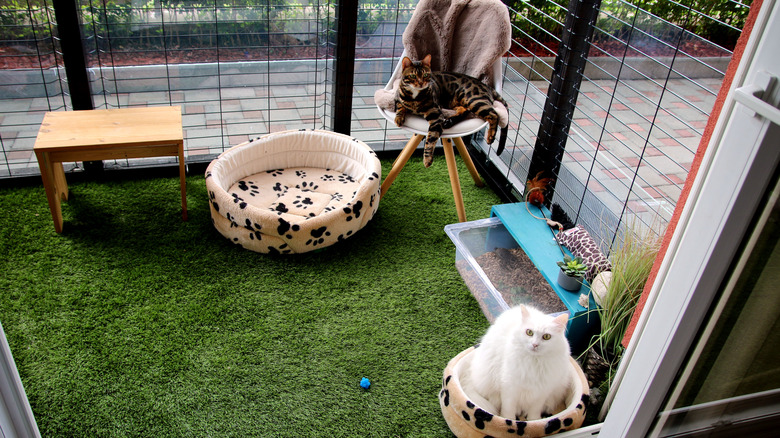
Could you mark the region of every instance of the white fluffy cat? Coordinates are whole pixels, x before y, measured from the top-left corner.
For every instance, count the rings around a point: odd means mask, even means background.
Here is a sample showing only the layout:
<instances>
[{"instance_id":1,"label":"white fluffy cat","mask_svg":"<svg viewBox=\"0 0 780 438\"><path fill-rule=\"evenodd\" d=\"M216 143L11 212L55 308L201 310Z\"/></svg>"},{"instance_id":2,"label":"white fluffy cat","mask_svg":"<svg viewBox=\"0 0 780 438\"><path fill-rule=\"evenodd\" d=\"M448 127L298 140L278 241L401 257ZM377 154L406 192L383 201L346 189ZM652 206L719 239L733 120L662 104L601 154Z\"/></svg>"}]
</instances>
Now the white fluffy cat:
<instances>
[{"instance_id":1,"label":"white fluffy cat","mask_svg":"<svg viewBox=\"0 0 780 438\"><path fill-rule=\"evenodd\" d=\"M570 350L565 334L568 314L552 317L532 307L521 305L503 312L487 331L480 344L471 355L472 360L464 365L460 372L461 385L466 395L476 404L489 412L508 419L533 420L541 418L543 413L554 414L555 410L565 399L570 383Z\"/></svg>"}]
</instances>

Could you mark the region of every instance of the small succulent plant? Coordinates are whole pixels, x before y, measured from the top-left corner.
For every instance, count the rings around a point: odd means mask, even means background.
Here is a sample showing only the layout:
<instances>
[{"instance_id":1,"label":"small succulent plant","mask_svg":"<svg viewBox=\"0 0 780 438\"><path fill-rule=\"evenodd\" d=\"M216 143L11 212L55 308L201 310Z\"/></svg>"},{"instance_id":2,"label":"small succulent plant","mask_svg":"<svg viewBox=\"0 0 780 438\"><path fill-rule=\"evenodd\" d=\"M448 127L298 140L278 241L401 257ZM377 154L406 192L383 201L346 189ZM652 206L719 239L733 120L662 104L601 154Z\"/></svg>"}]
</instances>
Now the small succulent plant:
<instances>
[{"instance_id":1,"label":"small succulent plant","mask_svg":"<svg viewBox=\"0 0 780 438\"><path fill-rule=\"evenodd\" d=\"M578 256L573 258L569 255L565 255L563 261L558 261L557 264L566 275L572 277L580 277L584 276L588 269L587 265L583 262L582 258Z\"/></svg>"}]
</instances>

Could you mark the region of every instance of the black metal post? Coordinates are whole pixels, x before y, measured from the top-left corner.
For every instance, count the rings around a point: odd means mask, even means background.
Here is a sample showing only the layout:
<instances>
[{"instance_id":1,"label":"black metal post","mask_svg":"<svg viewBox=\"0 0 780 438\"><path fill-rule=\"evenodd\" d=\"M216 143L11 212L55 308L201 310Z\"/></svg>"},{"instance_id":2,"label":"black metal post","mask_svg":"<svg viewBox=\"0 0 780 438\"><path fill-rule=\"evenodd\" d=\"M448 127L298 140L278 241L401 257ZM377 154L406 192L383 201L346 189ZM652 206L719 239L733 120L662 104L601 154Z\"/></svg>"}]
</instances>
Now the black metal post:
<instances>
[{"instance_id":1,"label":"black metal post","mask_svg":"<svg viewBox=\"0 0 780 438\"><path fill-rule=\"evenodd\" d=\"M533 178L541 171L541 177L557 178L559 171L587 59L589 46L598 14L601 0L570 0L561 41L554 64L554 69L529 170L528 179ZM549 202L552 197L555 182L549 185L545 198Z\"/></svg>"},{"instance_id":2,"label":"black metal post","mask_svg":"<svg viewBox=\"0 0 780 438\"><path fill-rule=\"evenodd\" d=\"M340 0L337 5L336 16L336 37L334 77L334 95L332 131L348 135L350 134L352 103L354 80L354 69L357 25L358 5L358 0Z\"/></svg>"},{"instance_id":3,"label":"black metal post","mask_svg":"<svg viewBox=\"0 0 780 438\"><path fill-rule=\"evenodd\" d=\"M59 37L72 106L74 110L90 110L94 109L91 86L88 76L86 56L83 44L76 0L53 0L53 4L57 26L57 33ZM103 169L103 161L84 161L84 168L89 173L100 173Z\"/></svg>"},{"instance_id":4,"label":"black metal post","mask_svg":"<svg viewBox=\"0 0 780 438\"><path fill-rule=\"evenodd\" d=\"M86 57L83 45L76 0L52 0L57 23L57 32L59 37L72 105L74 110L90 110L95 108L92 99L91 86L88 79Z\"/></svg>"}]
</instances>

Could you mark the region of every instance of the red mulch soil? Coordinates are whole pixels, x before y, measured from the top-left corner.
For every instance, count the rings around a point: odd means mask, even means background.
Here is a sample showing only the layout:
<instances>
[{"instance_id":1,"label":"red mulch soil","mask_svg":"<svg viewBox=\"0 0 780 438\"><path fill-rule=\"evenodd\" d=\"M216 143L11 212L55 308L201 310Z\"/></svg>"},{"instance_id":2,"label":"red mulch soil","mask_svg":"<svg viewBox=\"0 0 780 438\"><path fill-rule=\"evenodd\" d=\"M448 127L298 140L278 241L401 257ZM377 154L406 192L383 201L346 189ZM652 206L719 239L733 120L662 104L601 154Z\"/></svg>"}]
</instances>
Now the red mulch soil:
<instances>
[{"instance_id":1,"label":"red mulch soil","mask_svg":"<svg viewBox=\"0 0 780 438\"><path fill-rule=\"evenodd\" d=\"M115 66L194 63L245 61L257 61L291 59L312 59L325 56L321 48L308 45L273 48L249 49L194 49L182 50L175 48L170 48L165 52L159 50L137 51L126 51L116 50L112 53L102 53L99 60L95 54L88 55L88 66ZM15 45L0 46L0 69L37 68L51 68L56 65L55 56L51 53L39 54L34 47ZM657 45L641 47L634 45L628 50L621 41L599 41L591 48L588 56L613 56L618 58L636 56L673 56L676 49ZM510 51L514 56L535 56L544 57L555 56L558 49L558 41L539 42L526 41L514 44ZM700 57L711 56L727 56L731 54L705 41L688 41L681 45L680 50L688 55ZM370 54L370 51L360 51L364 54ZM63 63L60 56L56 61Z\"/></svg>"},{"instance_id":2,"label":"red mulch soil","mask_svg":"<svg viewBox=\"0 0 780 438\"><path fill-rule=\"evenodd\" d=\"M520 304L530 305L546 313L553 313L567 311L566 307L524 251L520 248L511 249L497 248L496 251L486 253L474 259L510 308ZM487 290L481 287L482 280L477 272L464 266L459 266L459 271L475 297L480 302L493 299L488 296ZM467 260L460 260L456 263L468 264Z\"/></svg>"}]
</instances>

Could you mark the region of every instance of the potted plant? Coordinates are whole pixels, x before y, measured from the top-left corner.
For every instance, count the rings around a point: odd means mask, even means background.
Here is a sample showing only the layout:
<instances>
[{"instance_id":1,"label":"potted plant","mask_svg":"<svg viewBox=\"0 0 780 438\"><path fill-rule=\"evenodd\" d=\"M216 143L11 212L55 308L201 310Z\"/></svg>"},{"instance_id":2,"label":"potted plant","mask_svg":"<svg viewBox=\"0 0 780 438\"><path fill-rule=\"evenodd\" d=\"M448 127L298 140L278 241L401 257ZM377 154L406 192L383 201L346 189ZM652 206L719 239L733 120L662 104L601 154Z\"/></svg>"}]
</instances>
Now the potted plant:
<instances>
[{"instance_id":1,"label":"potted plant","mask_svg":"<svg viewBox=\"0 0 780 438\"><path fill-rule=\"evenodd\" d=\"M565 255L563 261L558 261L557 264L560 268L557 282L564 289L575 292L579 290L583 283L585 274L589 267L583 262L582 258L578 256L573 258L569 255Z\"/></svg>"}]
</instances>

